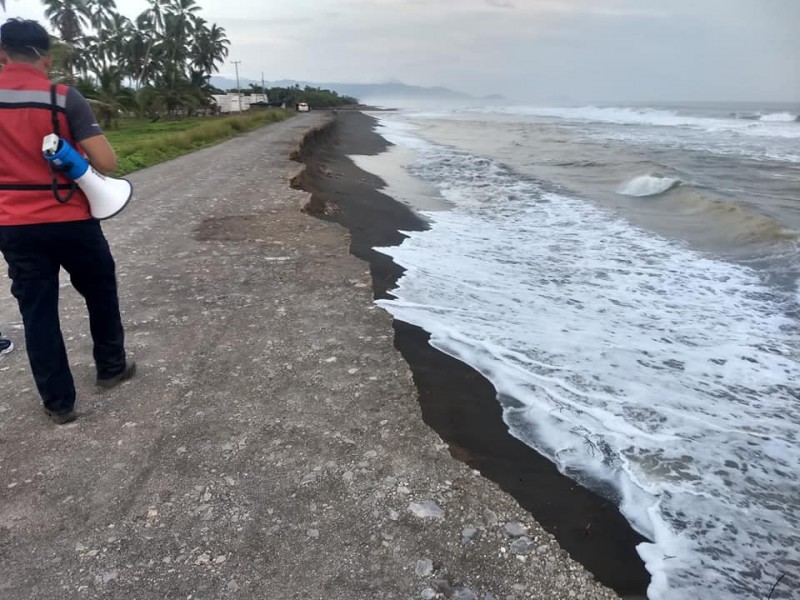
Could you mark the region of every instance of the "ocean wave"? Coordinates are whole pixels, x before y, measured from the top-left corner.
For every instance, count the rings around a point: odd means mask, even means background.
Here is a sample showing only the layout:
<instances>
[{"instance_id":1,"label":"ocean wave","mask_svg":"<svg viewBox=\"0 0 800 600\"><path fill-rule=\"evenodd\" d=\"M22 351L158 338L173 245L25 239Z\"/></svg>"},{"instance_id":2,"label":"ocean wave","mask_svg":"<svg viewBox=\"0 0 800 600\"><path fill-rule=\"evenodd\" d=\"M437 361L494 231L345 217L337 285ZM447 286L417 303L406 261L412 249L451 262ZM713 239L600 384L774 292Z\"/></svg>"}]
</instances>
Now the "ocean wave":
<instances>
[{"instance_id":1,"label":"ocean wave","mask_svg":"<svg viewBox=\"0 0 800 600\"><path fill-rule=\"evenodd\" d=\"M663 193L680 185L682 180L674 178L664 177L656 175L643 175L635 178L627 182L619 188L618 193L624 195L638 197L644 197L658 195Z\"/></svg>"},{"instance_id":2,"label":"ocean wave","mask_svg":"<svg viewBox=\"0 0 800 600\"><path fill-rule=\"evenodd\" d=\"M782 112L778 113L772 113L760 116L759 120L767 122L795 122L800 121L800 116L796 115L786 112Z\"/></svg>"},{"instance_id":3,"label":"ocean wave","mask_svg":"<svg viewBox=\"0 0 800 600\"><path fill-rule=\"evenodd\" d=\"M644 175L633 178L620 187L617 192L623 195L643 198L661 195L670 192L669 199L677 215L691 218L702 217L704 221L715 224L715 230L725 239L738 244L761 243L800 239L800 232L787 228L777 221L767 216L761 215L734 201L724 200L706 195L692 186L684 185L680 179L654 175Z\"/></svg>"},{"instance_id":4,"label":"ocean wave","mask_svg":"<svg viewBox=\"0 0 800 600\"><path fill-rule=\"evenodd\" d=\"M476 367L495 384L511 433L549 457L563 471L599 491L613 488L622 513L651 541L638 548L652 575L651 599L756 597L797 562L799 512L793 499L798 489L796 426L800 419L792 384L800 374L795 299L765 285L751 269L711 259L636 228L575 198L549 192L492 161L427 144L412 172L439 188L455 209L430 215L432 230L412 233L400 247L379 249L407 269L392 300L378 302L397 318L421 326L432 334L431 345ZM738 207L708 199L691 186L679 186L663 197L690 218L696 212L713 211L748 220ZM774 597L787 598L782 589Z\"/></svg>"},{"instance_id":5,"label":"ocean wave","mask_svg":"<svg viewBox=\"0 0 800 600\"><path fill-rule=\"evenodd\" d=\"M729 241L740 244L775 242L800 239L800 232L788 228L773 218L755 213L747 207L737 202L710 197L693 188L686 186L675 191L670 200L674 202L679 214L691 217L702 216L705 221L716 223L718 229Z\"/></svg>"},{"instance_id":6,"label":"ocean wave","mask_svg":"<svg viewBox=\"0 0 800 600\"><path fill-rule=\"evenodd\" d=\"M796 116L789 113L774 113L761 116L757 119L739 118L732 116L728 118L686 115L672 110L649 108L615 107L599 107L590 105L581 107L540 107L530 106L492 107L472 110L472 112L485 112L501 114L544 117L593 123L602 123L622 125L638 125L660 127L675 127L695 129L711 132L733 132L749 136L785 138L800 138L800 127L796 120Z\"/></svg>"}]
</instances>

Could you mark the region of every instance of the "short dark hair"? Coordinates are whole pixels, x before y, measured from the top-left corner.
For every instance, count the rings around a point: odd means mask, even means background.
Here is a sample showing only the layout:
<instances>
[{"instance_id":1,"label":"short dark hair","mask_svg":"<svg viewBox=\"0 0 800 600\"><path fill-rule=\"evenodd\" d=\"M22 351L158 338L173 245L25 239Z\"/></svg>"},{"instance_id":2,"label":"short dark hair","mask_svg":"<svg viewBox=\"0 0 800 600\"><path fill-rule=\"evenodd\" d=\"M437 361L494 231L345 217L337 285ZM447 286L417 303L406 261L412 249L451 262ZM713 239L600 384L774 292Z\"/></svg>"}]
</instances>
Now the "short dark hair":
<instances>
[{"instance_id":1,"label":"short dark hair","mask_svg":"<svg viewBox=\"0 0 800 600\"><path fill-rule=\"evenodd\" d=\"M50 38L46 30L37 21L13 18L6 21L0 28L0 48L9 54L12 58L19 56L34 59L40 58L50 52Z\"/></svg>"}]
</instances>

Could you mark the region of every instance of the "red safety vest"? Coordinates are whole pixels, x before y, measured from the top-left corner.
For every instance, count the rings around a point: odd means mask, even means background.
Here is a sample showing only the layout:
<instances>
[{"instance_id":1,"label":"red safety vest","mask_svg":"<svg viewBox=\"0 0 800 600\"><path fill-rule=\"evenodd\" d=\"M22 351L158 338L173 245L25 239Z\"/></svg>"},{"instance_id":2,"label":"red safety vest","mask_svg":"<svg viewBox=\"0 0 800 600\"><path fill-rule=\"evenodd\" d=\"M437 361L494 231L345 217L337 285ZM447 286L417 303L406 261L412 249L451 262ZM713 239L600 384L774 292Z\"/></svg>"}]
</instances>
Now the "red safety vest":
<instances>
[{"instance_id":1,"label":"red safety vest","mask_svg":"<svg viewBox=\"0 0 800 600\"><path fill-rule=\"evenodd\" d=\"M30 64L8 63L0 74L0 225L23 225L86 220L91 218L88 201L81 191L77 189L67 203L59 203L54 196L52 188L52 175L41 149L44 136L54 132L53 121L53 105L51 101L51 84L45 73ZM75 146L65 112L67 86L56 85L56 107L60 136ZM58 180L61 196L65 197L72 186L70 180L59 173Z\"/></svg>"}]
</instances>

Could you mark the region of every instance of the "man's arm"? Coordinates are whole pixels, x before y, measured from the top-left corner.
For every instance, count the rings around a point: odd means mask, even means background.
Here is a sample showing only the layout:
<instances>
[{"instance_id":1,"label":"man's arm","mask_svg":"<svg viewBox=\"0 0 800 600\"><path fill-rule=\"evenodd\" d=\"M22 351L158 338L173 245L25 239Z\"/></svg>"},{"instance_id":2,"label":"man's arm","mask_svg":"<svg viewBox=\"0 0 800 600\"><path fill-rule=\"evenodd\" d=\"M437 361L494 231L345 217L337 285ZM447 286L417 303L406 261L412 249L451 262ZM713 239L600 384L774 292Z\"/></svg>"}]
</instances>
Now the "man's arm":
<instances>
[{"instance_id":1,"label":"man's arm","mask_svg":"<svg viewBox=\"0 0 800 600\"><path fill-rule=\"evenodd\" d=\"M113 171L117 168L117 161L115 152L105 136L103 134L84 139L79 142L81 146L86 153L90 163L96 170L102 173L109 173Z\"/></svg>"},{"instance_id":2,"label":"man's arm","mask_svg":"<svg viewBox=\"0 0 800 600\"><path fill-rule=\"evenodd\" d=\"M113 172L117 166L116 154L101 129L88 101L74 88L69 88L66 100L66 114L73 139L77 142L86 153L90 163L94 168L103 173Z\"/></svg>"}]
</instances>

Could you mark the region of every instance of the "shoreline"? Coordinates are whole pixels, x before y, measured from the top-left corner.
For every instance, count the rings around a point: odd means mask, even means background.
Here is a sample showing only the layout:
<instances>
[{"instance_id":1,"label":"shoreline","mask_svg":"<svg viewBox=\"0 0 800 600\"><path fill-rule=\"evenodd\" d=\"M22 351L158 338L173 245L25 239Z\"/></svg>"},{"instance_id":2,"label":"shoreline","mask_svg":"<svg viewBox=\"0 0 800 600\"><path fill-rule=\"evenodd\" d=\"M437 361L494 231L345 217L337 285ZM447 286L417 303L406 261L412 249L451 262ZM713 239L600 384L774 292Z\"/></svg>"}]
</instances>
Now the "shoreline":
<instances>
[{"instance_id":1,"label":"shoreline","mask_svg":"<svg viewBox=\"0 0 800 600\"><path fill-rule=\"evenodd\" d=\"M4 356L0 368L7 393L0 398L0 574L0 596L18 599L63 598L169 598L355 600L427 598L610 600L619 596L577 563L506 492L447 453L447 445L421 420L417 391L407 364L391 344L391 316L374 305L367 265L349 253L350 236L340 225L301 213L310 196L289 186L306 170L288 156L311 149L330 132L327 115L305 114L132 175L139 200L103 227L116 257L127 346L140 367L136 378L112 390L95 389L91 343L83 300L63 279L62 328L78 392L78 421L58 428L42 414L25 357L25 336L19 336L19 351ZM6 286L0 290L0 321L18 332L19 315Z\"/></svg>"},{"instance_id":2,"label":"shoreline","mask_svg":"<svg viewBox=\"0 0 800 600\"><path fill-rule=\"evenodd\" d=\"M509 434L492 384L469 366L435 349L428 344L429 335L418 327L393 319L394 344L412 370L423 419L448 445L452 456L475 469L508 493L546 529L573 558L585 566L599 582L610 587L625 598L644 598L650 578L635 548L644 538L634 531L615 506L557 471L555 465ZM387 298L403 271L392 259L375 251L373 247L397 245L406 237L399 231L424 230L426 223L407 206L380 192L384 182L379 178L358 168L348 155L378 155L391 145L374 131L375 119L356 111L338 115L334 124L294 159L305 161L306 167L294 184L312 194L309 212L346 228L351 234L350 253L370 264L374 298Z\"/></svg>"}]
</instances>

